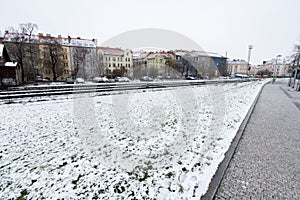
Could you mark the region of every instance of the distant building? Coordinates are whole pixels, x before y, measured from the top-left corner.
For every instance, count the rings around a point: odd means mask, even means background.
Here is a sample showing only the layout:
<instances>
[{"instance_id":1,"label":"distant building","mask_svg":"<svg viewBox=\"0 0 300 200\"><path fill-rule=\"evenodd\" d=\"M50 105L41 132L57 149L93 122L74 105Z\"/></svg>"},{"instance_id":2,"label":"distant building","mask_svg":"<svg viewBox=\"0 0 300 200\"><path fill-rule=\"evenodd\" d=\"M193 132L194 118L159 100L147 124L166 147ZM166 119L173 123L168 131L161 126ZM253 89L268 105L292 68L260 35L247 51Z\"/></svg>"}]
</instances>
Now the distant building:
<instances>
[{"instance_id":1,"label":"distant building","mask_svg":"<svg viewBox=\"0 0 300 200\"><path fill-rule=\"evenodd\" d=\"M105 76L113 77L117 76L122 75L130 76L130 72L132 71L133 63L133 56L132 51L128 49L124 50L120 48L102 47L97 47L97 55L101 57L103 61L104 71Z\"/></svg>"},{"instance_id":2,"label":"distant building","mask_svg":"<svg viewBox=\"0 0 300 200\"><path fill-rule=\"evenodd\" d=\"M249 68L248 62L247 62L244 60L235 59L233 60L228 62L228 72L231 74L240 74L249 75L249 73L248 66Z\"/></svg>"},{"instance_id":3,"label":"distant building","mask_svg":"<svg viewBox=\"0 0 300 200\"><path fill-rule=\"evenodd\" d=\"M182 71L182 75L187 76L203 76L208 77L210 78L215 76L226 75L227 73L227 58L220 55L216 53L200 51L190 51L178 50L174 52L177 56L177 60L179 65L181 65Z\"/></svg>"}]
</instances>

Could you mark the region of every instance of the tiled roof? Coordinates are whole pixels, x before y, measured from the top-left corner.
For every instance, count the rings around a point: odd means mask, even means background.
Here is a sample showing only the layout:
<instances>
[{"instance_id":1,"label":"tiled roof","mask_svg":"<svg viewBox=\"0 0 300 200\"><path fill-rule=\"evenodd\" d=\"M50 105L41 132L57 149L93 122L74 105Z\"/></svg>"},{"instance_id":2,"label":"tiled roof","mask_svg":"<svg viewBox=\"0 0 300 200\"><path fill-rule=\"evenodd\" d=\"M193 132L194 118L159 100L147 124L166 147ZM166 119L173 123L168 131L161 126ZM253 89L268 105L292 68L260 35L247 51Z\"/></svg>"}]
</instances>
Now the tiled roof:
<instances>
[{"instance_id":1,"label":"tiled roof","mask_svg":"<svg viewBox=\"0 0 300 200\"><path fill-rule=\"evenodd\" d=\"M231 65L247 65L248 63L244 60L234 60L232 61L228 61L228 64Z\"/></svg>"},{"instance_id":2,"label":"tiled roof","mask_svg":"<svg viewBox=\"0 0 300 200\"><path fill-rule=\"evenodd\" d=\"M133 58L136 59L143 59L147 57L149 53L150 52L137 52L133 53Z\"/></svg>"},{"instance_id":3,"label":"tiled roof","mask_svg":"<svg viewBox=\"0 0 300 200\"><path fill-rule=\"evenodd\" d=\"M159 52L153 53L151 51L147 57L149 59L153 59L157 56L163 56L165 58L172 58L172 54L167 52Z\"/></svg>"},{"instance_id":4,"label":"tiled roof","mask_svg":"<svg viewBox=\"0 0 300 200\"><path fill-rule=\"evenodd\" d=\"M40 34L31 36L31 41L37 42L42 44L44 43L48 43L53 41L57 41L59 44L69 46L70 46L91 47L96 48L97 42L97 40L93 39L82 39L78 37L79 38L72 38L69 36L65 38L60 36L60 35L56 37L49 34L43 35L41 32ZM6 33L3 40L6 41L12 41L13 39L14 38L21 35L20 33ZM24 35L24 36L26 40L25 42L31 42L29 41L29 37L28 35Z\"/></svg>"},{"instance_id":5,"label":"tiled roof","mask_svg":"<svg viewBox=\"0 0 300 200\"><path fill-rule=\"evenodd\" d=\"M102 47L97 47L97 50L99 50L103 51L105 55L115 55L120 56L124 55L124 50L123 50L119 48Z\"/></svg>"}]
</instances>

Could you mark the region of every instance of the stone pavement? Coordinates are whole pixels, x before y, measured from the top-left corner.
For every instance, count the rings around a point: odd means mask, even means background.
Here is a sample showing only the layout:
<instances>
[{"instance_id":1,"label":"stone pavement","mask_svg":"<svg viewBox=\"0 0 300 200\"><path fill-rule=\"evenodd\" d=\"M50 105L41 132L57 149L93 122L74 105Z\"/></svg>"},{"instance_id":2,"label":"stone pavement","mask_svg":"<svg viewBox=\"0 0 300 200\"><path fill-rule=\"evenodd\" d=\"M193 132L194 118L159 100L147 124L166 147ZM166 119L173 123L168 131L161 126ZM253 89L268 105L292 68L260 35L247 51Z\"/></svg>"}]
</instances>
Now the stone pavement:
<instances>
[{"instance_id":1,"label":"stone pavement","mask_svg":"<svg viewBox=\"0 0 300 200\"><path fill-rule=\"evenodd\" d=\"M300 199L300 93L291 88L287 87L287 80L279 79L273 84L268 84L264 87L245 130L241 138L234 155L226 171L222 181L214 199Z\"/></svg>"}]
</instances>

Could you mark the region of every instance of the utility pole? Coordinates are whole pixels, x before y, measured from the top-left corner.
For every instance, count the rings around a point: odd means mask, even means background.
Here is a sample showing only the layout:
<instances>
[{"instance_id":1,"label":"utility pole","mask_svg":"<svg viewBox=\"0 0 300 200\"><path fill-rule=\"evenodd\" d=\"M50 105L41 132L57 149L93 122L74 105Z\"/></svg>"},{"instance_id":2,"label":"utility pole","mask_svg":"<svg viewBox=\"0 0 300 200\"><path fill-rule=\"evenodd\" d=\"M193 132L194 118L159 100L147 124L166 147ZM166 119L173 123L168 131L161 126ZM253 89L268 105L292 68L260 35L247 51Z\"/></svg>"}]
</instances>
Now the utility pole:
<instances>
[{"instance_id":1,"label":"utility pole","mask_svg":"<svg viewBox=\"0 0 300 200\"><path fill-rule=\"evenodd\" d=\"M248 52L248 61L247 65L248 77L250 74L250 69L251 71L250 62L251 51L253 47L253 45L249 45L248 48L249 49Z\"/></svg>"}]
</instances>

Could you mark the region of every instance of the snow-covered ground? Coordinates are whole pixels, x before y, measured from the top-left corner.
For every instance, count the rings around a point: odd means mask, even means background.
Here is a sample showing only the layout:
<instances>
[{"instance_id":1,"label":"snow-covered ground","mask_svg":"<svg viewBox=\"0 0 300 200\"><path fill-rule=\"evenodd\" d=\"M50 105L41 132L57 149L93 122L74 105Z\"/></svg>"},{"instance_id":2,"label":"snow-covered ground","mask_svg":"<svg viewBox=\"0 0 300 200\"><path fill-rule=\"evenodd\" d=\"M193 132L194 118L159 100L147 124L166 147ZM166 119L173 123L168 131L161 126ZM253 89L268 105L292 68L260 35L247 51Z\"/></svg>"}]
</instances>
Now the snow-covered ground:
<instances>
[{"instance_id":1,"label":"snow-covered ground","mask_svg":"<svg viewBox=\"0 0 300 200\"><path fill-rule=\"evenodd\" d=\"M56 100L28 103L1 104L0 110L0 199L23 197L30 199L63 199L182 199L199 199L207 190L209 183L252 103L262 86L267 80L219 85L185 87L160 91L128 92L121 94L102 96L97 96L90 94L81 94L71 99Z\"/></svg>"}]
</instances>

